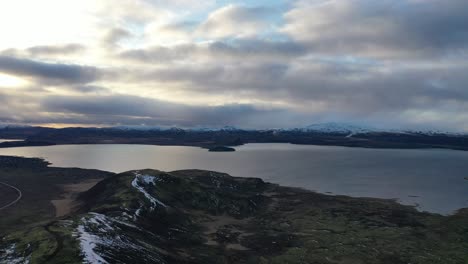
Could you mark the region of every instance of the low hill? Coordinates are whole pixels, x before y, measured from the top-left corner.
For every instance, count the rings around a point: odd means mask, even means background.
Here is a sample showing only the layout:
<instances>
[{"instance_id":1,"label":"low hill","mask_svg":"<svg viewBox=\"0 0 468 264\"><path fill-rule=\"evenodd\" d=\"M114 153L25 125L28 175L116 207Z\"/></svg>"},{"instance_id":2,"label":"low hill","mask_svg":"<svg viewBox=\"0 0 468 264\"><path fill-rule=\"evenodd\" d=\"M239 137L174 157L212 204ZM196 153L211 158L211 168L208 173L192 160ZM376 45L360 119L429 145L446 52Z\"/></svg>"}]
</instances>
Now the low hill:
<instances>
[{"instance_id":1,"label":"low hill","mask_svg":"<svg viewBox=\"0 0 468 264\"><path fill-rule=\"evenodd\" d=\"M365 263L380 264L421 263L460 264L468 261L468 229L467 225L468 213L465 209L452 216L447 216L418 212L414 208L401 205L389 200L324 195L299 189L282 187L254 178L238 178L217 172L194 170L167 172L152 170L140 170L109 176L80 196L81 206L68 216L29 226L4 236L0 243L0 263L238 263Z\"/></svg>"}]
</instances>

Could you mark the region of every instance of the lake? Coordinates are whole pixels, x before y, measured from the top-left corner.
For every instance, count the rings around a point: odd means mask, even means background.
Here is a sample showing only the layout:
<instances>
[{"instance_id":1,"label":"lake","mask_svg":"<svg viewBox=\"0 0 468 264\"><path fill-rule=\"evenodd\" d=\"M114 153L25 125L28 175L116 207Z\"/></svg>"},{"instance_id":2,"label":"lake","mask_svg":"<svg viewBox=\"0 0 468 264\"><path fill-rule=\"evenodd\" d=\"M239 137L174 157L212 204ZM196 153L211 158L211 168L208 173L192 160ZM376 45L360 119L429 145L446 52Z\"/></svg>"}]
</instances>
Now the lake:
<instances>
[{"instance_id":1,"label":"lake","mask_svg":"<svg viewBox=\"0 0 468 264\"><path fill-rule=\"evenodd\" d=\"M300 187L324 193L360 197L393 198L404 204L417 205L419 210L448 214L458 209L468 207L468 180L463 179L468 176L468 152L437 149L412 150L351 148L341 147L282 144L248 144L236 148L236 152L212 152L196 147L136 145L70 145L0 149L0 155L10 155L45 158L55 166L88 168L119 172L136 169L150 168L168 171L184 169L201 169L225 172L234 176L251 177L258 177L267 181L287 186Z\"/></svg>"}]
</instances>

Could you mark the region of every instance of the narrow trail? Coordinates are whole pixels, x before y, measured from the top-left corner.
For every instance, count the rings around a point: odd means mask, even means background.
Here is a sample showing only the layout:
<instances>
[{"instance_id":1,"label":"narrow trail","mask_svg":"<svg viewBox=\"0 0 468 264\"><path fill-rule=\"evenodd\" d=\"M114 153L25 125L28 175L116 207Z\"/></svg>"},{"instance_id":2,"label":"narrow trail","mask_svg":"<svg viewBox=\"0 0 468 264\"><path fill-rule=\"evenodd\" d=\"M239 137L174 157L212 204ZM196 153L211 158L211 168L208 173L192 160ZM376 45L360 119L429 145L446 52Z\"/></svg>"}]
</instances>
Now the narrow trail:
<instances>
[{"instance_id":1,"label":"narrow trail","mask_svg":"<svg viewBox=\"0 0 468 264\"><path fill-rule=\"evenodd\" d=\"M0 207L0 211L5 209L17 203L22 197L22 191L17 188L13 186L3 182L0 182L0 184L8 187L13 189L18 193L18 197L13 201L6 205L2 207Z\"/></svg>"}]
</instances>

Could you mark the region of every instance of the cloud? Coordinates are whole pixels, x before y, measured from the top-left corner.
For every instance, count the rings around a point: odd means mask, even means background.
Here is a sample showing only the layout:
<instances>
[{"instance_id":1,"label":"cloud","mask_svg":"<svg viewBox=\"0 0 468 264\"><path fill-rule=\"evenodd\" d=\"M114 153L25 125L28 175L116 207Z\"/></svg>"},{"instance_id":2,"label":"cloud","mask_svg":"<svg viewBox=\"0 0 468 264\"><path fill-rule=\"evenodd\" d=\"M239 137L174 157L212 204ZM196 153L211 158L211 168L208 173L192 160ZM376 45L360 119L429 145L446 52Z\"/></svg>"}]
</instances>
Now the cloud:
<instances>
[{"instance_id":1,"label":"cloud","mask_svg":"<svg viewBox=\"0 0 468 264\"><path fill-rule=\"evenodd\" d=\"M165 63L169 61L179 61L188 60L193 61L198 59L205 61L209 60L216 61L222 59L241 61L247 59L251 60L255 59L264 60L268 60L296 58L306 54L307 50L301 45L290 41L272 41L257 39L237 39L234 41L227 42L221 41L205 43L190 43L168 46L155 46L145 49L126 50L120 53L121 58L145 63Z\"/></svg>"},{"instance_id":2,"label":"cloud","mask_svg":"<svg viewBox=\"0 0 468 264\"><path fill-rule=\"evenodd\" d=\"M28 124L28 118L36 118L39 113L38 110L39 106L38 105L37 99L40 95L37 92L33 94L25 93L18 93L12 90L0 90L0 123L21 123Z\"/></svg>"},{"instance_id":3,"label":"cloud","mask_svg":"<svg viewBox=\"0 0 468 264\"><path fill-rule=\"evenodd\" d=\"M329 109L324 113L299 112L284 108L264 108L247 104L235 104L216 106L194 106L135 96L121 95L58 96L43 94L39 96L26 96L13 93L0 93L2 103L0 107L0 122L15 123L44 124L56 123L65 124L109 126L125 124L130 125L158 125L191 127L196 126L218 126L231 125L249 128L293 127L315 122L326 121L330 119L347 122L368 123L379 126L411 128L432 128L443 129L449 127L463 129L463 125L468 121L468 115L459 115L459 111L468 111L468 104L461 108L455 108L449 103L435 107L427 105L423 105L402 111L387 111L375 113L370 113L366 116L344 115L341 109Z\"/></svg>"},{"instance_id":4,"label":"cloud","mask_svg":"<svg viewBox=\"0 0 468 264\"><path fill-rule=\"evenodd\" d=\"M269 27L268 17L272 12L271 8L261 7L250 7L231 4L218 9L212 12L208 17L197 29L196 34L203 38L210 38L214 39L230 37L249 37L261 34L265 30Z\"/></svg>"},{"instance_id":5,"label":"cloud","mask_svg":"<svg viewBox=\"0 0 468 264\"><path fill-rule=\"evenodd\" d=\"M180 10L182 8L186 10L185 12L189 12L190 11L192 12L206 9L212 7L216 4L216 0L143 0L143 2L146 2L151 5L155 6L159 8L176 9Z\"/></svg>"},{"instance_id":6,"label":"cloud","mask_svg":"<svg viewBox=\"0 0 468 264\"><path fill-rule=\"evenodd\" d=\"M162 24L160 23L150 24L145 28L145 32L146 38L151 45L169 45L185 43L190 43L194 37L194 33L195 29L198 25L198 22L194 21L177 21L172 23Z\"/></svg>"},{"instance_id":7,"label":"cloud","mask_svg":"<svg viewBox=\"0 0 468 264\"><path fill-rule=\"evenodd\" d=\"M125 29L121 28L113 28L107 32L104 37L103 42L104 47L112 49L118 46L119 42L127 38L128 38L132 37L132 33Z\"/></svg>"},{"instance_id":8,"label":"cloud","mask_svg":"<svg viewBox=\"0 0 468 264\"><path fill-rule=\"evenodd\" d=\"M49 113L53 113L64 120L55 119L55 121L65 122L69 122L74 118L73 123L81 123L105 125L128 124L137 125L141 124L152 125L205 126L239 125L249 127L267 126L273 123L280 125L276 122L280 119L285 120L291 119L294 115L283 109L264 109L245 104L236 104L217 106L193 106L175 103L154 99L144 98L136 96L118 95L110 95L106 96L52 96L44 97L41 101L42 109Z\"/></svg>"},{"instance_id":9,"label":"cloud","mask_svg":"<svg viewBox=\"0 0 468 264\"><path fill-rule=\"evenodd\" d=\"M79 44L65 44L67 45L47 46L37 46L31 47L26 50L31 56L54 56L61 55L61 56L77 54L84 52L86 48L83 45Z\"/></svg>"},{"instance_id":10,"label":"cloud","mask_svg":"<svg viewBox=\"0 0 468 264\"><path fill-rule=\"evenodd\" d=\"M368 56L383 58L429 56L437 56L460 52L466 52L468 47L468 20L466 15L468 11L468 2L463 0L450 0L442 2L433 0L424 1L404 0L399 1L385 0L380 1L366 0L327 0L325 1L298 1L293 9L286 13L285 18L286 22L281 31L300 42L308 44L315 52L331 54L340 54Z\"/></svg>"},{"instance_id":11,"label":"cloud","mask_svg":"<svg viewBox=\"0 0 468 264\"><path fill-rule=\"evenodd\" d=\"M219 94L245 101L253 98L264 103L279 101L291 107L312 114L321 113L326 116L327 112L339 113L343 116L366 117L374 113L393 112L402 112L412 109L446 108L448 102L455 108L463 108L468 102L468 93L466 89L468 65L465 61L439 61L435 66L432 61L413 63L362 63L325 60L318 58L295 60L284 63L277 62L273 63L251 62L224 64L210 64L200 68L196 65L188 66L173 66L156 69L142 70L121 75L127 75L129 82L152 83L184 83L177 88L173 88L173 92L183 93Z\"/></svg>"},{"instance_id":12,"label":"cloud","mask_svg":"<svg viewBox=\"0 0 468 264\"><path fill-rule=\"evenodd\" d=\"M203 41L215 41L223 39L254 38L253 37L274 35L273 31L276 23L278 22L276 17L280 12L278 7L262 6L249 6L241 4L228 4L230 5L221 6L207 14L193 16L189 16L191 20L185 20L176 16L168 23L155 22L148 24L145 30L147 40L154 45L170 45L191 42L193 43ZM205 15L207 17L202 19Z\"/></svg>"},{"instance_id":13,"label":"cloud","mask_svg":"<svg viewBox=\"0 0 468 264\"><path fill-rule=\"evenodd\" d=\"M69 86L70 90L81 93L97 93L101 94L105 93L109 93L110 91L109 89L104 87L93 85L81 85L77 86L70 87Z\"/></svg>"},{"instance_id":14,"label":"cloud","mask_svg":"<svg viewBox=\"0 0 468 264\"><path fill-rule=\"evenodd\" d=\"M155 20L159 21L168 16L168 12L159 6L154 4L150 1L142 0L121 0L118 5L111 1L101 1L93 3L97 18L101 26L105 26L107 28L124 27L130 25L143 25Z\"/></svg>"},{"instance_id":15,"label":"cloud","mask_svg":"<svg viewBox=\"0 0 468 264\"><path fill-rule=\"evenodd\" d=\"M0 55L0 71L15 75L35 78L41 81L49 83L87 83L95 81L99 78L99 73L98 69L94 67L69 64L51 63L43 62L21 58Z\"/></svg>"},{"instance_id":16,"label":"cloud","mask_svg":"<svg viewBox=\"0 0 468 264\"><path fill-rule=\"evenodd\" d=\"M23 49L15 48L11 48L0 51L0 56L5 56L19 58L25 58L38 61L45 60L51 61L56 60L64 59L65 58L69 61L73 61L85 56L88 51L90 51L87 47L81 44L73 43L68 44L46 45L40 45L28 47Z\"/></svg>"}]
</instances>

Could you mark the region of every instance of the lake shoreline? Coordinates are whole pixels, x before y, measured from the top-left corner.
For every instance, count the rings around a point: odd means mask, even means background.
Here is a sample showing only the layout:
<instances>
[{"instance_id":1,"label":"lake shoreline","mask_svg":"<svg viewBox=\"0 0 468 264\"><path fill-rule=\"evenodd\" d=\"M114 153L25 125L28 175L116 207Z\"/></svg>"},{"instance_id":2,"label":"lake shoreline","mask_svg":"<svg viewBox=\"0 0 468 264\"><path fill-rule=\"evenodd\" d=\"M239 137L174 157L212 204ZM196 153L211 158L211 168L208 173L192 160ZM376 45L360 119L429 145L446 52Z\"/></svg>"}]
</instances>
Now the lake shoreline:
<instances>
[{"instance_id":1,"label":"lake shoreline","mask_svg":"<svg viewBox=\"0 0 468 264\"><path fill-rule=\"evenodd\" d=\"M61 144L46 142L35 142L20 140L15 140L2 142L0 141L0 149L31 147L65 146L84 145L123 145L146 146L155 146L168 147L172 146L177 147L189 147L200 148L212 152L234 152L236 148L254 144L285 144L301 146L335 147L363 149L390 150L441 150L464 151L468 151L468 148L461 148L441 146L409 146L405 147L385 146L381 146L373 147L375 146L358 145L336 144L303 143L281 142L251 142L234 145L222 146L223 150L217 150L220 146L214 145L187 144L159 143L145 143L137 142L133 143L129 142L121 143L109 141L90 143L59 143Z\"/></svg>"},{"instance_id":2,"label":"lake shoreline","mask_svg":"<svg viewBox=\"0 0 468 264\"><path fill-rule=\"evenodd\" d=\"M97 145L58 145L54 146L1 149L0 155L32 157L41 157L49 160L56 167L74 167L103 170L117 173L139 168L155 168L167 171L186 169L203 169L225 172L235 176L250 177L258 177L270 182L286 186L302 188L320 193L356 197L373 197L385 199L396 199L401 204L415 206L421 211L427 211L444 214L452 214L458 209L468 207L465 197L468 195L464 171L466 160L468 156L467 152L435 149L415 150L375 149L283 144L265 144L249 144L237 147L235 152L221 153L208 151L192 146L161 146L109 144Z\"/></svg>"},{"instance_id":3,"label":"lake shoreline","mask_svg":"<svg viewBox=\"0 0 468 264\"><path fill-rule=\"evenodd\" d=\"M302 130L284 130L278 129L256 130L228 129L202 131L176 128L165 130L139 130L107 128L79 128L81 127L59 129L42 127L26 127L8 130L0 128L0 138L22 138L25 142L0 142L0 148L45 145L84 144L139 144L169 146L195 146L207 149L213 148L217 146L234 147L250 143L287 143L305 145L337 146L385 149L418 149L433 148L450 149L468 151L468 135L444 133L425 133L416 131L410 132L368 132L356 133L333 131L326 132Z\"/></svg>"}]
</instances>

